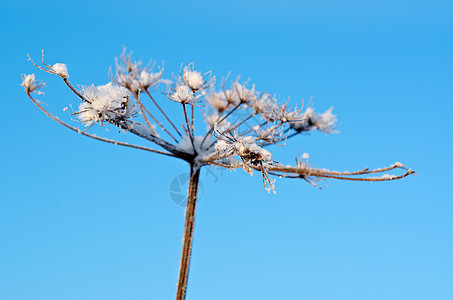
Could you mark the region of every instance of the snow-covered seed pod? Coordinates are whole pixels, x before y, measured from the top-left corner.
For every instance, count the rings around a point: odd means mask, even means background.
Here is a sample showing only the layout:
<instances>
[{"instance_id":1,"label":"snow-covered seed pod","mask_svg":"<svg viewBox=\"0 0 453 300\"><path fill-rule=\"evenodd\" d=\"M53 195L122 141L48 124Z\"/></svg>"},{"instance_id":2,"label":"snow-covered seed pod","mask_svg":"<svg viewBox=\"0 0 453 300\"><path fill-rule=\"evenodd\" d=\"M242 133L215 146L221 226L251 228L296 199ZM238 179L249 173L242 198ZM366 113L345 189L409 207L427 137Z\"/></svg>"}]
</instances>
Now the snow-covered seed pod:
<instances>
[{"instance_id":1,"label":"snow-covered seed pod","mask_svg":"<svg viewBox=\"0 0 453 300\"><path fill-rule=\"evenodd\" d=\"M211 77L210 72L207 73L203 75L201 72L194 70L194 66L193 63L192 63L185 67L184 68L182 76L182 80L193 92L197 92L202 90L206 90L212 87L215 82L215 77Z\"/></svg>"},{"instance_id":2,"label":"snow-covered seed pod","mask_svg":"<svg viewBox=\"0 0 453 300\"><path fill-rule=\"evenodd\" d=\"M80 104L77 114L79 120L87 126L88 126L94 123L106 121L111 123L118 124L130 119L137 112L137 107L130 99L127 89L122 87L112 85L112 83L108 83L107 85L95 86L94 85L83 87L83 94L87 101Z\"/></svg>"}]
</instances>

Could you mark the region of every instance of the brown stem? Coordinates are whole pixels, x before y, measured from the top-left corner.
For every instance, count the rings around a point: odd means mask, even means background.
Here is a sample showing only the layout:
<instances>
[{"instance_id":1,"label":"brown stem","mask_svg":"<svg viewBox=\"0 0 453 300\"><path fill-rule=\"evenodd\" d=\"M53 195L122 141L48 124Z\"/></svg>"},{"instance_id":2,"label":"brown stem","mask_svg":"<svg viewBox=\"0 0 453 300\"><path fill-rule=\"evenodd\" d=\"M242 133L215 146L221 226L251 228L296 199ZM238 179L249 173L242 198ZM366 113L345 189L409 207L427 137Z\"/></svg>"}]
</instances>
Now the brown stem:
<instances>
[{"instance_id":1,"label":"brown stem","mask_svg":"<svg viewBox=\"0 0 453 300\"><path fill-rule=\"evenodd\" d=\"M190 137L191 143L193 148L193 152L196 153L196 150L194 144L194 138L193 133L188 117L186 108L185 103L182 103L183 111L187 128L189 137Z\"/></svg>"},{"instance_id":2,"label":"brown stem","mask_svg":"<svg viewBox=\"0 0 453 300\"><path fill-rule=\"evenodd\" d=\"M191 253L192 246L196 207L198 186L200 169L198 168L195 169L193 165L191 165L191 169L189 185L187 197L187 204L185 214L185 221L183 237L183 241L182 250L176 296L176 300L184 300L186 293Z\"/></svg>"},{"instance_id":3,"label":"brown stem","mask_svg":"<svg viewBox=\"0 0 453 300\"><path fill-rule=\"evenodd\" d=\"M141 107L154 121L155 122L159 125L162 130L166 133L177 143L179 143L178 142L174 136L158 121L144 105L139 101L137 101ZM139 97L139 95L137 95L136 99L140 98Z\"/></svg>"},{"instance_id":4,"label":"brown stem","mask_svg":"<svg viewBox=\"0 0 453 300\"><path fill-rule=\"evenodd\" d=\"M222 122L229 116L244 103L242 102L241 102L237 105L224 116L222 118L222 115L219 115L215 123L219 123L220 124ZM214 126L211 126L210 130L206 133L202 141L201 145L203 145L203 144L208 136L213 132L214 128ZM209 148L216 142L214 142L207 148Z\"/></svg>"},{"instance_id":5,"label":"brown stem","mask_svg":"<svg viewBox=\"0 0 453 300\"><path fill-rule=\"evenodd\" d=\"M181 138L182 137L181 133L179 131L170 119L161 108L157 103L149 92L148 89L143 89L150 98L155 105L167 120L175 130L178 134Z\"/></svg>"},{"instance_id":6,"label":"brown stem","mask_svg":"<svg viewBox=\"0 0 453 300\"><path fill-rule=\"evenodd\" d=\"M147 125L150 129L153 134L153 135L157 136L157 134L153 127L150 123L146 115L145 110L146 109L142 104L139 98L139 94L137 93L133 95L135 96L134 97L139 106L140 111Z\"/></svg>"},{"instance_id":7,"label":"brown stem","mask_svg":"<svg viewBox=\"0 0 453 300\"><path fill-rule=\"evenodd\" d=\"M60 124L76 132L91 138L112 144L125 146L152 152L169 156L176 157L178 157L176 155L169 153L156 150L146 147L130 144L97 136L92 134L87 133L84 131L80 131L79 129L69 125L64 122L60 120L55 116L50 113L45 109L38 103L39 101L35 99L31 96L30 92L26 92L28 96L35 105L48 116Z\"/></svg>"}]
</instances>

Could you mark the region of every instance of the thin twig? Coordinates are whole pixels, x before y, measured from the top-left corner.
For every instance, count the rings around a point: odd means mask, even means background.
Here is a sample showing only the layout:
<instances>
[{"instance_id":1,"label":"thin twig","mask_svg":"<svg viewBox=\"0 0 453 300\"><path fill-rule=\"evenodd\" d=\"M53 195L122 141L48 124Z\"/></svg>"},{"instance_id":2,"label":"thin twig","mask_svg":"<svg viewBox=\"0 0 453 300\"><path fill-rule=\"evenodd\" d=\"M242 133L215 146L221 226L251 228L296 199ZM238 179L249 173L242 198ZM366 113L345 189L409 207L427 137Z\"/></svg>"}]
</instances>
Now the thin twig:
<instances>
[{"instance_id":1,"label":"thin twig","mask_svg":"<svg viewBox=\"0 0 453 300\"><path fill-rule=\"evenodd\" d=\"M149 92L148 89L145 89L146 94L147 94L155 105L167 120L175 130L180 137L182 137L182 134L180 132L170 119L157 103Z\"/></svg>"},{"instance_id":2,"label":"thin twig","mask_svg":"<svg viewBox=\"0 0 453 300\"><path fill-rule=\"evenodd\" d=\"M191 129L192 131L196 130L194 128L194 105L191 105L191 119L190 121L191 125Z\"/></svg>"},{"instance_id":3,"label":"thin twig","mask_svg":"<svg viewBox=\"0 0 453 300\"><path fill-rule=\"evenodd\" d=\"M194 144L194 140L193 133L190 127L191 127L189 122L187 113L185 103L182 103L182 104L184 115L185 120L187 129L188 130L188 134L190 138L192 146L193 148L195 154L196 152L196 150Z\"/></svg>"},{"instance_id":4,"label":"thin twig","mask_svg":"<svg viewBox=\"0 0 453 300\"><path fill-rule=\"evenodd\" d=\"M35 105L48 116L60 124L78 133L91 138L101 141L113 144L118 145L134 148L151 152L165 155L173 157L178 157L175 155L170 153L152 149L150 148L137 145L130 144L109 139L108 139L84 132L81 132L79 129L72 126L58 119L58 118L51 114L38 103L38 100L34 99L30 94L31 93L27 93L28 96Z\"/></svg>"},{"instance_id":5,"label":"thin twig","mask_svg":"<svg viewBox=\"0 0 453 300\"><path fill-rule=\"evenodd\" d=\"M141 113L144 118L145 121L147 125L150 129L154 135L158 135L157 134L153 127L150 123L146 115L145 110L146 109L141 102L139 98L139 94L137 93L133 93L134 97L139 106L140 110Z\"/></svg>"},{"instance_id":6,"label":"thin twig","mask_svg":"<svg viewBox=\"0 0 453 300\"><path fill-rule=\"evenodd\" d=\"M241 102L237 105L224 116L222 118L221 115L219 115L215 123L219 123L220 124L222 122L230 115L236 110L244 103L242 102ZM214 129L214 126L211 126L210 130L206 133L202 141L201 146L203 145L207 137L211 134ZM212 147L212 145L216 142L214 142L210 144L208 148Z\"/></svg>"}]
</instances>

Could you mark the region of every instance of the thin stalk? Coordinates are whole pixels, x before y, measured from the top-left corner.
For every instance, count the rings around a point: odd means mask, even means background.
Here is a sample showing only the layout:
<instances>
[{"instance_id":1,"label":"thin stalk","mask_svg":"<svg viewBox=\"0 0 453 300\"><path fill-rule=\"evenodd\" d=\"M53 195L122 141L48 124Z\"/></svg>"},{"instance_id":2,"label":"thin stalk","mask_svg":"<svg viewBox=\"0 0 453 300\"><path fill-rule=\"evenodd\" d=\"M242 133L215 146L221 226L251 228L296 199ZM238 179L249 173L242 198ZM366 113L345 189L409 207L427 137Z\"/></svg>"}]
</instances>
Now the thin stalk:
<instances>
[{"instance_id":1,"label":"thin stalk","mask_svg":"<svg viewBox=\"0 0 453 300\"><path fill-rule=\"evenodd\" d=\"M193 132L194 130L194 107L192 104L191 109L191 128Z\"/></svg>"},{"instance_id":2,"label":"thin stalk","mask_svg":"<svg viewBox=\"0 0 453 300\"><path fill-rule=\"evenodd\" d=\"M220 123L222 122L236 110L244 103L242 102L241 102L237 105L224 116L222 118L220 114L218 117L216 123ZM202 141L201 146L203 145L206 139L213 131L214 130L214 126L212 126L208 132L205 135ZM214 142L207 148L209 148L216 142Z\"/></svg>"},{"instance_id":3,"label":"thin stalk","mask_svg":"<svg viewBox=\"0 0 453 300\"><path fill-rule=\"evenodd\" d=\"M176 300L185 300L187 286L192 246L194 228L196 207L197 201L197 195L199 179L200 170L199 168L195 169L193 165L191 165L190 178L188 191L187 196L187 203L185 213L185 221L183 237L183 241L182 250L176 296Z\"/></svg>"},{"instance_id":4,"label":"thin stalk","mask_svg":"<svg viewBox=\"0 0 453 300\"><path fill-rule=\"evenodd\" d=\"M188 117L186 108L185 103L182 103L183 111L185 119L186 125L190 139L194 152L195 154L196 152L196 150L194 144L194 140L193 131L192 131L190 123Z\"/></svg>"},{"instance_id":5,"label":"thin stalk","mask_svg":"<svg viewBox=\"0 0 453 300\"><path fill-rule=\"evenodd\" d=\"M143 89L150 98L154 104L159 110L171 125L175 130L180 137L182 137L181 133L179 131L170 119L157 103L151 95L148 90L149 89Z\"/></svg>"},{"instance_id":6,"label":"thin stalk","mask_svg":"<svg viewBox=\"0 0 453 300\"><path fill-rule=\"evenodd\" d=\"M232 128L227 131L231 131L237 128L246 122L251 118L255 116L257 114L255 113L254 113L250 115L239 123L237 124Z\"/></svg>"},{"instance_id":7,"label":"thin stalk","mask_svg":"<svg viewBox=\"0 0 453 300\"><path fill-rule=\"evenodd\" d=\"M263 121L263 122L259 124L259 128L262 128L268 125L269 121L268 119L267 121ZM253 129L250 129L245 132L241 133L240 132L240 136L244 136L244 135L249 133L253 131Z\"/></svg>"},{"instance_id":8,"label":"thin stalk","mask_svg":"<svg viewBox=\"0 0 453 300\"><path fill-rule=\"evenodd\" d=\"M62 121L58 118L50 113L39 104L37 100L33 98L29 92L26 92L28 96L35 105L43 112L52 119L65 127L88 137L105 142L113 144L139 149L152 152L169 156L174 157L179 157L175 155L167 152L155 150L150 148L137 145L130 144L109 139L90 134L80 130Z\"/></svg>"},{"instance_id":9,"label":"thin stalk","mask_svg":"<svg viewBox=\"0 0 453 300\"><path fill-rule=\"evenodd\" d=\"M141 102L139 98L139 94L135 94L134 96L142 111L142 113L149 126L151 126L147 120L145 112L159 125L161 129L171 137L174 141L178 143L178 142L168 131L150 112ZM157 132L156 134L155 131L152 127L150 127L153 133L153 134L157 136Z\"/></svg>"},{"instance_id":10,"label":"thin stalk","mask_svg":"<svg viewBox=\"0 0 453 300\"><path fill-rule=\"evenodd\" d=\"M148 119L144 110L145 110L145 108L142 104L139 98L139 94L134 94L134 97L139 106L140 111L148 127L149 127L153 134L157 136L157 134L156 132L150 123Z\"/></svg>"}]
</instances>

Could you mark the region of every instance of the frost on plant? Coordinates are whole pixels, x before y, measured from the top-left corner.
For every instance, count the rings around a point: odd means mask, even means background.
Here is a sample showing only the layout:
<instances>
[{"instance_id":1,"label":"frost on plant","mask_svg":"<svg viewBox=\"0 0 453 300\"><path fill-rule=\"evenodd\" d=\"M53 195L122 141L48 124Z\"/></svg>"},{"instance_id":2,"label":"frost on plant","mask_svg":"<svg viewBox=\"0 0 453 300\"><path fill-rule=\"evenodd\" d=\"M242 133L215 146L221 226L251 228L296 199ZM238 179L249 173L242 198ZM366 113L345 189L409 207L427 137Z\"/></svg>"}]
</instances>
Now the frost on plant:
<instances>
[{"instance_id":1,"label":"frost on plant","mask_svg":"<svg viewBox=\"0 0 453 300\"><path fill-rule=\"evenodd\" d=\"M69 76L66 65L62 63L55 63L52 67L56 74L64 78L68 78Z\"/></svg>"},{"instance_id":2,"label":"frost on plant","mask_svg":"<svg viewBox=\"0 0 453 300\"><path fill-rule=\"evenodd\" d=\"M105 142L143 150L184 160L189 164L191 172L183 240L183 245L177 291L177 299L184 299L187 285L187 277L190 258L199 174L202 167L208 165L229 169L242 169L251 175L258 173L262 178L264 188L269 192L275 192L275 178L292 178L301 179L319 188L319 181L330 179L364 181L385 181L399 179L415 173L398 162L384 168L370 169L366 168L356 171L335 171L311 167L309 153L304 153L293 166L273 160L273 151L281 151L287 141L305 132L316 130L325 133L336 133L337 119L332 107L324 112L315 111L313 107L295 107L266 91L260 91L249 80L241 81L240 77L228 83L226 79L216 86L216 79L211 73L198 70L193 63L183 66L176 78L165 79L162 66L155 68L154 62L144 66L143 62L134 60L131 55L124 52L116 62L115 71L109 71L109 79L101 86L79 81L79 89L70 83L67 67L62 63L46 64L42 58L40 66L30 58L31 62L40 70L58 76L79 101L77 110L71 113L73 121L80 121L84 126L84 130L79 130L78 123L70 124L49 113L32 94L41 94L44 83L36 79L34 74L22 75L22 84L27 95L40 110L60 124L83 135ZM153 144L156 148L131 144L97 136L89 132L92 126L97 125L118 127L121 132L135 135ZM165 106L178 106L181 114L168 116ZM399 169L405 170L399 174L386 173ZM204 117L199 119L198 109Z\"/></svg>"},{"instance_id":3,"label":"frost on plant","mask_svg":"<svg viewBox=\"0 0 453 300\"><path fill-rule=\"evenodd\" d=\"M132 118L137 111L138 105L132 102L128 90L122 87L113 85L111 82L105 85L97 86L92 85L83 87L82 90L82 94L85 98L85 102L82 102L79 107L79 111L76 113L78 118L87 126L99 122L107 122L113 124L125 123Z\"/></svg>"},{"instance_id":4,"label":"frost on plant","mask_svg":"<svg viewBox=\"0 0 453 300\"><path fill-rule=\"evenodd\" d=\"M294 167L275 162L272 158L273 145L284 146L287 140L303 132L317 130L326 133L336 133L337 118L333 111L333 107L322 113L318 113L311 106L305 109L294 107L265 91L261 92L249 80L241 81L239 76L228 87L225 79L219 88L215 88L215 77L211 75L211 71L203 72L196 69L194 63L183 66L177 77L170 80L163 78L163 68L144 67L142 61L133 60L132 55L124 52L116 62L116 68L110 77L110 82L100 86L86 85L79 90L69 83L69 76L66 65L62 63L49 65L42 61L42 66L34 65L42 70L59 76L73 93L77 95L81 101L73 115L86 126L92 126L97 123L112 125L151 141L164 151L149 149L185 160L199 168L207 164L232 169L241 168L251 175L256 171L262 174L265 188L275 192L270 176L300 178L311 183L329 178L338 179L377 181L401 178L411 173L410 169L400 176L366 177L366 175L384 171L364 169L358 172L341 172L310 168L308 163L297 163ZM22 84L28 94L36 92L44 86L42 82L35 80L35 74L23 75ZM169 117L160 105L181 105L181 116ZM153 98L161 95L164 90L169 103L164 104L161 99L157 101ZM195 120L194 108L202 109L203 119ZM391 170L405 167L400 164L393 164ZM152 94L152 88L160 90L154 97ZM145 95L149 100L142 100ZM200 121L206 125L199 126Z\"/></svg>"},{"instance_id":5,"label":"frost on plant","mask_svg":"<svg viewBox=\"0 0 453 300\"><path fill-rule=\"evenodd\" d=\"M46 84L36 79L34 74L23 74L22 77L22 81L21 86L23 86L27 94L31 93L35 93L42 94L45 92L40 91L45 85Z\"/></svg>"}]
</instances>

